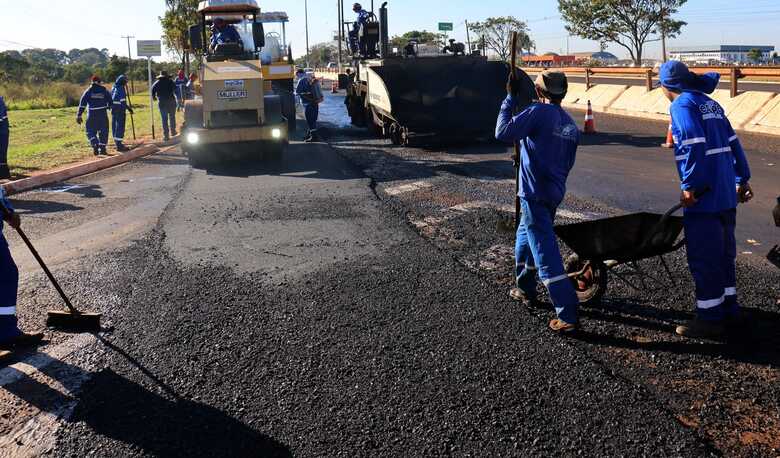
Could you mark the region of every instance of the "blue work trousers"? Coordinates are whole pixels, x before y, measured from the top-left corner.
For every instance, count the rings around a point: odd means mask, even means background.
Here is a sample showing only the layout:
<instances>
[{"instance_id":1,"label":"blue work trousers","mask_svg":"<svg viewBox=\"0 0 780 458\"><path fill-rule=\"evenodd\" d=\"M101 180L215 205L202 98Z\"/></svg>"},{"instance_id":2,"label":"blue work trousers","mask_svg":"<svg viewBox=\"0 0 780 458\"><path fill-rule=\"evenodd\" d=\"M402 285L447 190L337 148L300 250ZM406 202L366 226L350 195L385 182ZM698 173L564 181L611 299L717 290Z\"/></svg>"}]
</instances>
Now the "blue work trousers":
<instances>
[{"instance_id":1,"label":"blue work trousers","mask_svg":"<svg viewBox=\"0 0 780 458\"><path fill-rule=\"evenodd\" d=\"M161 116L163 133L165 137L175 136L177 134L176 113L177 107L177 103L175 99L171 99L170 101L159 101L159 108Z\"/></svg>"},{"instance_id":2,"label":"blue work trousers","mask_svg":"<svg viewBox=\"0 0 780 458\"><path fill-rule=\"evenodd\" d=\"M537 295L537 275L547 289L559 319L572 324L577 323L578 319L577 313L578 301L573 285L565 272L562 259L553 228L553 224L557 207L553 205L521 198L522 217L517 232L515 251L516 263L516 284L526 295L530 299L535 299Z\"/></svg>"},{"instance_id":3,"label":"blue work trousers","mask_svg":"<svg viewBox=\"0 0 780 458\"><path fill-rule=\"evenodd\" d=\"M21 332L18 327L16 313L18 281L18 270L13 260L6 240L3 234L0 232L0 343L3 343L18 336Z\"/></svg>"},{"instance_id":4,"label":"blue work trousers","mask_svg":"<svg viewBox=\"0 0 780 458\"><path fill-rule=\"evenodd\" d=\"M685 212L684 223L688 264L694 280L696 289L697 317L702 320L711 321L718 321L735 316L739 313L736 288L736 241L735 237L736 209L713 213Z\"/></svg>"},{"instance_id":5,"label":"blue work trousers","mask_svg":"<svg viewBox=\"0 0 780 458\"><path fill-rule=\"evenodd\" d=\"M107 145L109 133L109 123L107 109L99 110L90 111L86 123L86 134L91 146L96 150L100 148L105 148Z\"/></svg>"},{"instance_id":6,"label":"blue work trousers","mask_svg":"<svg viewBox=\"0 0 780 458\"><path fill-rule=\"evenodd\" d=\"M126 109L122 108L113 108L112 111L112 128L113 138L117 147L121 146L123 144L125 132L126 122Z\"/></svg>"},{"instance_id":7,"label":"blue work trousers","mask_svg":"<svg viewBox=\"0 0 780 458\"><path fill-rule=\"evenodd\" d=\"M0 122L0 166L7 165L7 156L9 144L10 131L9 130L9 121L5 120Z\"/></svg>"},{"instance_id":8,"label":"blue work trousers","mask_svg":"<svg viewBox=\"0 0 780 458\"><path fill-rule=\"evenodd\" d=\"M305 105L305 118L310 132L313 132L317 130L317 125L319 113L319 105L315 103L310 103L312 104Z\"/></svg>"}]
</instances>

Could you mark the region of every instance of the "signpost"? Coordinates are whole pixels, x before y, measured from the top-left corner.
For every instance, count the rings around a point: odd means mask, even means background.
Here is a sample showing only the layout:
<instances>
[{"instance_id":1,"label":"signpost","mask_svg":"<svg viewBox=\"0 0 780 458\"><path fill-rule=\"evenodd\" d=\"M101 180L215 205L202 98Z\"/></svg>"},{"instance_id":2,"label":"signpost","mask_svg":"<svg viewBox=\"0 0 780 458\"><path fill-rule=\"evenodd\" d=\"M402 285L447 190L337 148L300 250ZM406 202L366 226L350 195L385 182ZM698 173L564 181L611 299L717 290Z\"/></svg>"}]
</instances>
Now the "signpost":
<instances>
[{"instance_id":1,"label":"signpost","mask_svg":"<svg viewBox=\"0 0 780 458\"><path fill-rule=\"evenodd\" d=\"M154 110L154 102L152 94L152 86L153 82L152 77L152 65L151 67L152 57L161 57L162 53L161 40L137 40L137 55L140 57L147 57L148 65L148 75L150 104L150 114L152 134L152 138L155 139Z\"/></svg>"},{"instance_id":2,"label":"signpost","mask_svg":"<svg viewBox=\"0 0 780 458\"><path fill-rule=\"evenodd\" d=\"M452 23L451 23L442 22L438 23L438 30L442 32L450 32L454 30L454 24Z\"/></svg>"}]
</instances>

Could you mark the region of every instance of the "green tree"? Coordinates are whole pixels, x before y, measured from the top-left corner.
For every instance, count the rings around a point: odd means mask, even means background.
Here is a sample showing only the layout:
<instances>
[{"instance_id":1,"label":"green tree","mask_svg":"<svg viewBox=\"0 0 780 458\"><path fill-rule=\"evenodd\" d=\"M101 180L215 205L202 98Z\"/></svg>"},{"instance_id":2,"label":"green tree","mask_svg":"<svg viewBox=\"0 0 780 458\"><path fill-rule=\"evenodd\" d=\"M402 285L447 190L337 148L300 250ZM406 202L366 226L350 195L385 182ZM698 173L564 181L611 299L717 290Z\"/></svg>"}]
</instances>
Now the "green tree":
<instances>
[{"instance_id":1,"label":"green tree","mask_svg":"<svg viewBox=\"0 0 780 458\"><path fill-rule=\"evenodd\" d=\"M310 54L308 60L309 65L312 67L324 67L331 62L336 62L338 58L337 49L336 47L329 43L320 43L313 45L310 49ZM306 56L303 56L296 60L296 65L303 67L306 66L307 60Z\"/></svg>"},{"instance_id":2,"label":"green tree","mask_svg":"<svg viewBox=\"0 0 780 458\"><path fill-rule=\"evenodd\" d=\"M89 80L93 72L92 68L84 64L80 63L74 63L76 64L71 64L65 67L63 79L69 82L73 83L80 84L84 83Z\"/></svg>"},{"instance_id":3,"label":"green tree","mask_svg":"<svg viewBox=\"0 0 780 458\"><path fill-rule=\"evenodd\" d=\"M186 66L189 46L189 27L198 23L199 19L197 12L198 0L165 0L167 9L163 17L159 18L161 24L163 29L163 42L166 48L175 55L182 62L182 66Z\"/></svg>"},{"instance_id":4,"label":"green tree","mask_svg":"<svg viewBox=\"0 0 780 458\"><path fill-rule=\"evenodd\" d=\"M103 73L103 78L108 82L115 81L119 75L127 74L128 66L128 58L121 58L115 55L113 55L110 59L108 64L107 64Z\"/></svg>"},{"instance_id":5,"label":"green tree","mask_svg":"<svg viewBox=\"0 0 780 458\"><path fill-rule=\"evenodd\" d=\"M687 0L558 0L559 8L568 32L575 35L602 43L608 42L617 44L626 49L636 65L641 65L645 43L661 40L662 34L671 39L676 37L687 23L671 18Z\"/></svg>"},{"instance_id":6,"label":"green tree","mask_svg":"<svg viewBox=\"0 0 780 458\"><path fill-rule=\"evenodd\" d=\"M535 45L529 34L529 29L526 23L512 16L504 17L491 17L483 21L468 24L469 30L477 36L484 47L495 52L503 61L508 61L511 56L511 38L512 32L518 32L518 45L520 51L525 50L530 51Z\"/></svg>"},{"instance_id":7,"label":"green tree","mask_svg":"<svg viewBox=\"0 0 780 458\"><path fill-rule=\"evenodd\" d=\"M420 31L414 30L405 33L399 36L394 36L390 41L390 47L393 48L393 47L401 49L407 45L411 41L415 41L419 44L431 44L440 47L444 47L446 44L447 35L442 33L429 32L425 30Z\"/></svg>"},{"instance_id":8,"label":"green tree","mask_svg":"<svg viewBox=\"0 0 780 458\"><path fill-rule=\"evenodd\" d=\"M30 65L23 55L17 51L12 50L10 51L0 52L0 81L18 81L22 79Z\"/></svg>"},{"instance_id":9,"label":"green tree","mask_svg":"<svg viewBox=\"0 0 780 458\"><path fill-rule=\"evenodd\" d=\"M747 55L748 59L754 63L758 63L762 61L763 57L763 53L758 49L754 48L749 51Z\"/></svg>"}]
</instances>

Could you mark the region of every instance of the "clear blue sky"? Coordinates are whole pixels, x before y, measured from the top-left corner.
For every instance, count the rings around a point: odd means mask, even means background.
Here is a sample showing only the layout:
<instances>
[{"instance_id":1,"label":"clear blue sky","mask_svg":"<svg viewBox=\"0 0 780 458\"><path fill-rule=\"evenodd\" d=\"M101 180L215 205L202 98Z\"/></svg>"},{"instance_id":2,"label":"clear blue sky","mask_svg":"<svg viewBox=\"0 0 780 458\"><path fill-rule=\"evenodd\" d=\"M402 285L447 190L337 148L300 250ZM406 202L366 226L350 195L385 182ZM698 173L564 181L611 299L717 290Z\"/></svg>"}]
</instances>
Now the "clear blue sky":
<instances>
[{"instance_id":1,"label":"clear blue sky","mask_svg":"<svg viewBox=\"0 0 780 458\"><path fill-rule=\"evenodd\" d=\"M107 1L83 0L0 0L3 24L0 30L0 50L37 46L64 49L93 47L110 49L114 53L127 54L126 43L119 37L130 34L140 39L157 39L161 33L158 18L164 11L164 0ZM490 16L512 15L528 22L539 53L566 51L567 35L558 15L557 2L553 0L389 0L391 34L399 34L412 29L435 30L438 22L455 22L454 38L465 41L464 20L480 20ZM780 19L780 0L754 0L748 3L731 0L690 0L681 10L680 18L689 22L680 38L670 41L670 46L716 44L724 43L780 46L780 35L777 30ZM288 35L296 55L305 53L304 0L259 0L260 7L265 11L286 10L291 18ZM309 0L310 44L328 40L337 27L335 0ZM597 44L571 37L569 44L570 52L597 50ZM650 44L645 52L648 57L660 57L660 45ZM608 49L623 58L628 55L623 49L613 45ZM362 3L368 8L372 4L369 0ZM348 8L353 2L345 0ZM377 10L381 1L375 2Z\"/></svg>"}]
</instances>

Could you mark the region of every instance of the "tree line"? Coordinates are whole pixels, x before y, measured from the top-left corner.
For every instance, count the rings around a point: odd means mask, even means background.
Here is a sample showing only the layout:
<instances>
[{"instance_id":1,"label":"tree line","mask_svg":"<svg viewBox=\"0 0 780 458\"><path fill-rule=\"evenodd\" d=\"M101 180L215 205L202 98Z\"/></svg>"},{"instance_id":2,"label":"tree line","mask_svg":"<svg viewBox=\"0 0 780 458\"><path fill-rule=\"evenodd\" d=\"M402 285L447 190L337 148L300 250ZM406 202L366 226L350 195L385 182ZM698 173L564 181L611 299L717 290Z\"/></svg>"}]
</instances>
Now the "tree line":
<instances>
[{"instance_id":1,"label":"tree line","mask_svg":"<svg viewBox=\"0 0 780 458\"><path fill-rule=\"evenodd\" d=\"M147 59L134 59L131 63L128 58L109 54L107 49L88 48L66 51L50 48L48 49L27 49L20 51L12 50L0 52L0 83L12 83L37 85L52 82L66 82L78 84L86 83L93 75L97 75L107 82L115 80L120 74L124 74L134 81L147 81ZM153 63L155 74L163 69L170 70L171 63Z\"/></svg>"}]
</instances>

